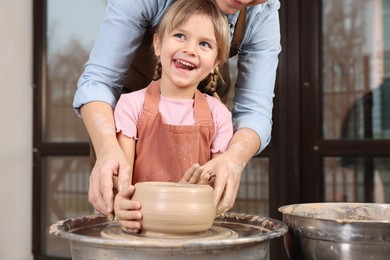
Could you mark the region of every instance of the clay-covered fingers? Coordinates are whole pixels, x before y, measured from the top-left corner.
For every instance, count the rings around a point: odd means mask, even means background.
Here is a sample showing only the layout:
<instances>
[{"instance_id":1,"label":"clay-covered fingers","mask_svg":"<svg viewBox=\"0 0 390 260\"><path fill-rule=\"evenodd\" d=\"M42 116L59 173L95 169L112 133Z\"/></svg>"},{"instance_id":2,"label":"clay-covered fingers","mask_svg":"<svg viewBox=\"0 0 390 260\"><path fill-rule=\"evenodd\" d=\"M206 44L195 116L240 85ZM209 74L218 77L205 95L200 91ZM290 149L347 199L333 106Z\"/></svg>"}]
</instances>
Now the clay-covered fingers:
<instances>
[{"instance_id":1,"label":"clay-covered fingers","mask_svg":"<svg viewBox=\"0 0 390 260\"><path fill-rule=\"evenodd\" d=\"M213 185L215 181L216 173L211 170L204 169L202 173L199 181L197 182L200 184L208 184L213 187Z\"/></svg>"},{"instance_id":2,"label":"clay-covered fingers","mask_svg":"<svg viewBox=\"0 0 390 260\"><path fill-rule=\"evenodd\" d=\"M90 182L88 193L88 198L89 202L97 211L106 216L109 217L111 212L107 209L103 196L100 190L100 181L99 179L95 180L91 174L89 184Z\"/></svg>"},{"instance_id":3,"label":"clay-covered fingers","mask_svg":"<svg viewBox=\"0 0 390 260\"><path fill-rule=\"evenodd\" d=\"M104 203L106 207L106 212L109 214L105 215L110 219L113 219L114 215L113 214L113 203L114 199L113 188L113 181L112 177L114 173L117 170L110 169L105 171L105 173L101 175L101 178L100 187L103 198Z\"/></svg>"},{"instance_id":4,"label":"clay-covered fingers","mask_svg":"<svg viewBox=\"0 0 390 260\"><path fill-rule=\"evenodd\" d=\"M217 215L219 215L225 212L227 212L222 210L225 209L227 207L226 202L222 202L227 184L227 178L222 178L218 176L215 178L214 185L214 204L216 207L216 211Z\"/></svg>"},{"instance_id":5,"label":"clay-covered fingers","mask_svg":"<svg viewBox=\"0 0 390 260\"><path fill-rule=\"evenodd\" d=\"M122 229L127 232L138 233L141 228L141 224L140 222L142 218L141 207L140 203L135 201L129 200L134 191L134 186L130 186L130 187L122 189L117 195L115 199L114 208L116 219L119 223Z\"/></svg>"},{"instance_id":6,"label":"clay-covered fingers","mask_svg":"<svg viewBox=\"0 0 390 260\"><path fill-rule=\"evenodd\" d=\"M132 172L131 166L127 164L123 166L121 165L118 175L118 191L128 188L131 184Z\"/></svg>"},{"instance_id":7,"label":"clay-covered fingers","mask_svg":"<svg viewBox=\"0 0 390 260\"><path fill-rule=\"evenodd\" d=\"M104 156L100 156L103 158L98 158L89 178L90 184L88 193L89 201L93 206L97 210L102 214L106 216L110 219L113 219L114 215L113 213L114 193L114 176L118 176L118 188L124 187L128 187L131 182L131 169L129 165L123 156L116 154L116 156L109 155L111 157Z\"/></svg>"},{"instance_id":8,"label":"clay-covered fingers","mask_svg":"<svg viewBox=\"0 0 390 260\"><path fill-rule=\"evenodd\" d=\"M89 201L97 211L111 219L113 218L113 188L112 175L114 170L110 167L100 167L96 164L91 173L89 180L90 184L88 193L88 197Z\"/></svg>"},{"instance_id":9,"label":"clay-covered fingers","mask_svg":"<svg viewBox=\"0 0 390 260\"><path fill-rule=\"evenodd\" d=\"M242 168L231 162L230 158L222 155L215 158L208 162L209 165L212 165L214 180L214 204L216 205L216 209L217 215L223 214L233 207L236 199L240 183L241 173Z\"/></svg>"},{"instance_id":10,"label":"clay-covered fingers","mask_svg":"<svg viewBox=\"0 0 390 260\"><path fill-rule=\"evenodd\" d=\"M202 167L197 163L195 163L185 172L183 177L182 178L179 182L180 183L189 183L193 184L195 183L199 183L203 171L203 167Z\"/></svg>"},{"instance_id":11,"label":"clay-covered fingers","mask_svg":"<svg viewBox=\"0 0 390 260\"><path fill-rule=\"evenodd\" d=\"M216 211L217 215L220 215L226 212L233 207L237 196L240 183L240 178L236 178L238 177L233 175L235 174L230 174L227 179L223 178L216 178L214 186L214 200L216 207Z\"/></svg>"}]
</instances>

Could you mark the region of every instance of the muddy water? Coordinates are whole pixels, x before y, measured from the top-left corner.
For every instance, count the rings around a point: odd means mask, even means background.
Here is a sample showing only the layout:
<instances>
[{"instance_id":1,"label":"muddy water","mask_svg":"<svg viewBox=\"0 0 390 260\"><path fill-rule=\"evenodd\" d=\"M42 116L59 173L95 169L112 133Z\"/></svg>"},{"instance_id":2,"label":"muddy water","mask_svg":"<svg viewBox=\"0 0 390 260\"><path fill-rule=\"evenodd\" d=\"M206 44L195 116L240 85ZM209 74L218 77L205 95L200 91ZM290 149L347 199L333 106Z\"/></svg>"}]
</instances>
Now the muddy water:
<instances>
[{"instance_id":1,"label":"muddy water","mask_svg":"<svg viewBox=\"0 0 390 260\"><path fill-rule=\"evenodd\" d=\"M308 203L306 204L298 204L281 207L280 210L283 214L306 217L312 218L321 219L333 220L339 222L359 222L363 221L370 222L390 222L390 204L381 204L359 203Z\"/></svg>"}]
</instances>

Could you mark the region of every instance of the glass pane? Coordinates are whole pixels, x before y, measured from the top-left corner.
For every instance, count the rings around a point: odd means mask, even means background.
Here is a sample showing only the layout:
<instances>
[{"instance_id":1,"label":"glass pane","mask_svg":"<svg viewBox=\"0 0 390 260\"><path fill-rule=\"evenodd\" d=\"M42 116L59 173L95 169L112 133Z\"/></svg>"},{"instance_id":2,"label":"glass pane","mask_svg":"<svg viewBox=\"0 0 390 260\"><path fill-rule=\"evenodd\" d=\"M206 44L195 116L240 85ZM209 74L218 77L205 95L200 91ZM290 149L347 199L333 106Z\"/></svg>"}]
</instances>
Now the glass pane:
<instances>
[{"instance_id":1,"label":"glass pane","mask_svg":"<svg viewBox=\"0 0 390 260\"><path fill-rule=\"evenodd\" d=\"M43 173L44 179L42 195L42 209L43 213L42 226L43 227L42 234L44 245L46 255L70 257L70 252L69 241L49 234L49 227L55 222L69 218L93 214L94 210L88 201L88 191L90 168L90 161L89 157L49 157L43 161Z\"/></svg>"},{"instance_id":2,"label":"glass pane","mask_svg":"<svg viewBox=\"0 0 390 260\"><path fill-rule=\"evenodd\" d=\"M338 157L324 158L324 169L325 201L330 202L338 201L355 202L365 202L386 203L390 203L390 158L374 158Z\"/></svg>"},{"instance_id":3,"label":"glass pane","mask_svg":"<svg viewBox=\"0 0 390 260\"><path fill-rule=\"evenodd\" d=\"M100 25L104 15L105 0L47 0L47 47L46 82L44 82L43 95L43 116L46 120L43 121L43 140L53 142L65 142L88 141L88 136L82 122L75 114L72 104L77 82L82 72L90 51L92 47Z\"/></svg>"},{"instance_id":4,"label":"glass pane","mask_svg":"<svg viewBox=\"0 0 390 260\"><path fill-rule=\"evenodd\" d=\"M323 33L322 37L323 53L323 138L328 139L390 139L390 0L375 0L371 1L359 0L323 0Z\"/></svg>"},{"instance_id":5,"label":"glass pane","mask_svg":"<svg viewBox=\"0 0 390 260\"><path fill-rule=\"evenodd\" d=\"M267 216L269 215L269 194L268 190L269 184L268 174L269 170L269 162L268 158L257 158L255 157L248 163L241 176L241 181L237 198L234 207L229 211L249 214Z\"/></svg>"}]
</instances>

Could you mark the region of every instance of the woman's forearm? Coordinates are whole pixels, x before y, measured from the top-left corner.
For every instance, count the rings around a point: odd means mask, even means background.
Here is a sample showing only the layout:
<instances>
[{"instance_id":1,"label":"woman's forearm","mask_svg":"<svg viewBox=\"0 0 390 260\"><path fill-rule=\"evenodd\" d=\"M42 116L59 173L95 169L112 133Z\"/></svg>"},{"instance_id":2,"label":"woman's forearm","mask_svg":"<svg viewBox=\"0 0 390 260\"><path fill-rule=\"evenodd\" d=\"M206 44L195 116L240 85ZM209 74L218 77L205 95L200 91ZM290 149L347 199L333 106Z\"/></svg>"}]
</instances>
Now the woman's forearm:
<instances>
[{"instance_id":1,"label":"woman's forearm","mask_svg":"<svg viewBox=\"0 0 390 260\"><path fill-rule=\"evenodd\" d=\"M82 106L81 109L82 118L92 142L94 146L97 157L102 154L106 147L119 146L116 138L116 134L112 107L108 103L102 102L97 101L95 102L91 102Z\"/></svg>"},{"instance_id":2,"label":"woman's forearm","mask_svg":"<svg viewBox=\"0 0 390 260\"><path fill-rule=\"evenodd\" d=\"M248 128L240 128L235 132L229 145L228 150L224 154L231 158L229 163L233 163L237 170L242 171L251 158L255 155L261 146L261 142L259 137L256 132Z\"/></svg>"}]
</instances>

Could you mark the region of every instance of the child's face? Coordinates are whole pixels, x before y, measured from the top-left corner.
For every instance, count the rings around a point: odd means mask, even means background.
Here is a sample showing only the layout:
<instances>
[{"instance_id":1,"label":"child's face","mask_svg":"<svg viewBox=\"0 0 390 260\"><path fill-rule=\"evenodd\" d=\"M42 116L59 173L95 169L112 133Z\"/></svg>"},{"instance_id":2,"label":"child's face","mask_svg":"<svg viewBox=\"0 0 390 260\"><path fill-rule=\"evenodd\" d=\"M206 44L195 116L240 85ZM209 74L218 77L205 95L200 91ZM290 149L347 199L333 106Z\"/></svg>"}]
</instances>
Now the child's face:
<instances>
[{"instance_id":1,"label":"child's face","mask_svg":"<svg viewBox=\"0 0 390 260\"><path fill-rule=\"evenodd\" d=\"M214 27L210 19L204 16L197 14L190 16L187 22L179 27L170 32L165 32L161 41L156 35L154 39L155 54L160 57L162 68L161 80L180 88L191 87L195 87L215 69L217 65L216 59L218 52L218 48L214 31Z\"/></svg>"},{"instance_id":2,"label":"child's face","mask_svg":"<svg viewBox=\"0 0 390 260\"><path fill-rule=\"evenodd\" d=\"M216 1L222 12L223 12L226 14L232 14L237 12L242 9L248 7L246 6L251 6L263 3L264 3L268 0L216 0Z\"/></svg>"}]
</instances>

